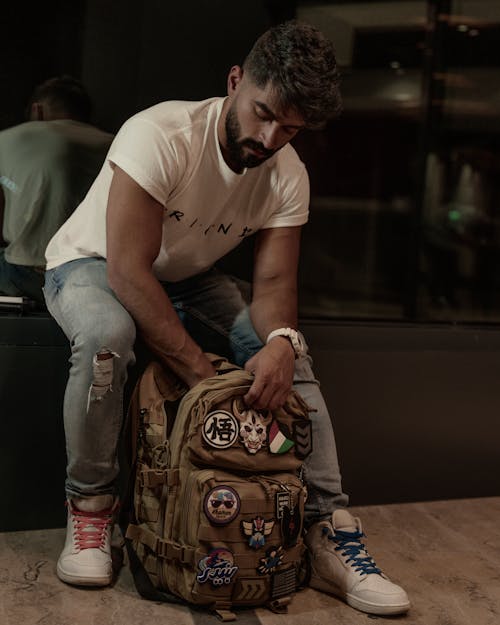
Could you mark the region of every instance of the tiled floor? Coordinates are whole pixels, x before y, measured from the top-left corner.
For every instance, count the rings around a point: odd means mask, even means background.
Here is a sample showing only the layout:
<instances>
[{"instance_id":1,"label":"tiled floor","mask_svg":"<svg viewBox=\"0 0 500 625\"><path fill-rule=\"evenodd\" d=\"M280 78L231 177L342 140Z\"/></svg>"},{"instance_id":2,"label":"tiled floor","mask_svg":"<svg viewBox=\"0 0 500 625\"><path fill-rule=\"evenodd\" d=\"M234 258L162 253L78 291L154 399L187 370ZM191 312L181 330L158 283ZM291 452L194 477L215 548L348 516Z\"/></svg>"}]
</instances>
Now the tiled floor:
<instances>
[{"instance_id":1,"label":"tiled floor","mask_svg":"<svg viewBox=\"0 0 500 625\"><path fill-rule=\"evenodd\" d=\"M351 509L363 519L369 549L385 572L407 589L413 607L406 616L384 619L407 625L499 625L500 618L500 497L491 498L365 507ZM64 539L64 530L57 529L27 532L0 533L0 625L194 625L220 623L214 616L182 606L154 603L142 599L137 595L127 566L122 567L115 585L106 589L94 590L74 588L59 582L55 575L55 563ZM296 595L287 615L276 615L264 609L238 612L239 625L359 625L383 619L357 612L336 599L309 589Z\"/></svg>"}]
</instances>

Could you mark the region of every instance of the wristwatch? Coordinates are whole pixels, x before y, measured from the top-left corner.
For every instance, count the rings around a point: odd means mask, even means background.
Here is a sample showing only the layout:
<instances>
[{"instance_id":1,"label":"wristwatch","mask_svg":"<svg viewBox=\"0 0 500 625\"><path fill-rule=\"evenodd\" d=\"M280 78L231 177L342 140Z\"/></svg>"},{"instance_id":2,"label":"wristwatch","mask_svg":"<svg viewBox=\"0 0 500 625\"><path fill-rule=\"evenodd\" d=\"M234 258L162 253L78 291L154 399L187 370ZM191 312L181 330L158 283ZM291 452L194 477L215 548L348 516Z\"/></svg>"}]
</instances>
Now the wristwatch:
<instances>
[{"instance_id":1,"label":"wristwatch","mask_svg":"<svg viewBox=\"0 0 500 625\"><path fill-rule=\"evenodd\" d=\"M287 338L290 342L294 350L296 359L305 355L305 347L300 335L297 331L291 328L287 327L288 328L280 328L272 331L268 336L266 340L266 344L270 342L274 337L281 336Z\"/></svg>"}]
</instances>

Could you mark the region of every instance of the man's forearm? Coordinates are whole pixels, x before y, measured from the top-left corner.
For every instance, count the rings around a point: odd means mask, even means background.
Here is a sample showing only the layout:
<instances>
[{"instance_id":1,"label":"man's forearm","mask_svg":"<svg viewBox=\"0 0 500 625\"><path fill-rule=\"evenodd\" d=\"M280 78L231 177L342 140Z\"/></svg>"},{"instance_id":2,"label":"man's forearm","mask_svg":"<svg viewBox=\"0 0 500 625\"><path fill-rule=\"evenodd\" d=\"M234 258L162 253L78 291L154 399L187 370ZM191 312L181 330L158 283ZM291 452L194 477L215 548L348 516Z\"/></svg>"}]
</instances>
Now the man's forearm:
<instances>
[{"instance_id":1,"label":"man's forearm","mask_svg":"<svg viewBox=\"0 0 500 625\"><path fill-rule=\"evenodd\" d=\"M171 302L163 288L151 272L137 272L123 276L109 271L109 278L110 284L118 298L134 319L142 338L153 352L190 387L207 377L214 374L213 368L199 346L193 340L185 330Z\"/></svg>"},{"instance_id":2,"label":"man's forearm","mask_svg":"<svg viewBox=\"0 0 500 625\"><path fill-rule=\"evenodd\" d=\"M250 312L253 325L265 346L245 363L245 369L254 374L255 378L251 387L244 397L244 401L258 409L275 409L284 403L290 391L293 381L295 354L291 343L286 337L276 336L266 345L266 339L272 331L281 327L290 327L295 328L297 321L296 290L286 287L266 289L261 282L260 287L251 304Z\"/></svg>"},{"instance_id":3,"label":"man's forearm","mask_svg":"<svg viewBox=\"0 0 500 625\"><path fill-rule=\"evenodd\" d=\"M253 324L260 338L265 342L270 332L281 327L297 328L297 273L300 233L300 227L266 228L258 234L255 249L253 291L253 297L251 307L251 316Z\"/></svg>"},{"instance_id":4,"label":"man's forearm","mask_svg":"<svg viewBox=\"0 0 500 625\"><path fill-rule=\"evenodd\" d=\"M285 327L297 328L297 292L296 288L287 287L275 285L271 281L269 285L264 288L261 288L256 296L252 301L250 309L252 322L257 333L263 342L265 342L270 332L278 328Z\"/></svg>"}]
</instances>

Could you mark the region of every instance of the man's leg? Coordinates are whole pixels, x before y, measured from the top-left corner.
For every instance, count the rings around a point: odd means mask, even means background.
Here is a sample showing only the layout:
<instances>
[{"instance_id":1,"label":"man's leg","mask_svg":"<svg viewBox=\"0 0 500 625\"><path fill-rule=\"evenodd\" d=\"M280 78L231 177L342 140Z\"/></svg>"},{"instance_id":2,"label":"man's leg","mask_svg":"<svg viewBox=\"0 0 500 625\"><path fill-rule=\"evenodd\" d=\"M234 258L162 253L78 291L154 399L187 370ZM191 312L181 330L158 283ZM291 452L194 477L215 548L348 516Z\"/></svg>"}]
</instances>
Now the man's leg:
<instances>
[{"instance_id":1,"label":"man's leg","mask_svg":"<svg viewBox=\"0 0 500 625\"><path fill-rule=\"evenodd\" d=\"M245 300L241 293L239 284L230 277L214 270L198 276L166 287L171 300L187 330L205 351L211 351L226 357L241 367L264 345L253 328ZM307 356L297 360L293 387L314 410L311 414L313 429L313 452L306 461L304 471L308 487L308 500L306 506L306 525L331 516L333 510L347 505L348 497L342 491L334 434L329 414L311 367L311 358Z\"/></svg>"},{"instance_id":2,"label":"man's leg","mask_svg":"<svg viewBox=\"0 0 500 625\"><path fill-rule=\"evenodd\" d=\"M313 451L304 462L304 478L308 488L308 495L305 512L305 522L306 528L319 520L329 518L335 509L347 507L348 496L342 492L341 478L337 455L334 433L330 416L318 383L312 371L312 359L307 353L307 345L303 337L306 355L296 361L293 387L301 396L311 409ZM246 361L264 345L253 328L249 312L246 306L237 316L231 329L230 337L233 342L237 342L237 364L243 366Z\"/></svg>"},{"instance_id":3,"label":"man's leg","mask_svg":"<svg viewBox=\"0 0 500 625\"><path fill-rule=\"evenodd\" d=\"M342 491L335 441L331 419L312 369L312 359L307 355L296 361L294 388L312 409L311 416L313 428L313 453L305 460L304 475L308 490L305 525L308 529L306 540L311 557L312 574L311 587L337 595L356 608L369 613L394 614L406 611L409 607L408 599L403 589L389 581L376 566L361 540L363 536L360 520L353 517L345 508L348 498ZM247 306L235 282L228 277L215 271L177 285L168 292L185 326L202 348L225 356L241 366L264 345L252 325Z\"/></svg>"},{"instance_id":4,"label":"man's leg","mask_svg":"<svg viewBox=\"0 0 500 625\"><path fill-rule=\"evenodd\" d=\"M107 283L105 262L99 259L85 259L71 262L47 272L45 291L48 308L69 339L71 347L71 366L64 401L64 421L68 462L66 488L68 499L68 528L66 544L58 563L58 575L65 582L88 585L103 585L111 582L110 538L116 479L119 471L117 453L123 415L123 390L127 377L127 367L134 362L135 323L115 297Z\"/></svg>"},{"instance_id":5,"label":"man's leg","mask_svg":"<svg viewBox=\"0 0 500 625\"><path fill-rule=\"evenodd\" d=\"M312 360L308 354L306 341L302 336L307 354L296 361L294 381L294 387L311 409L313 450L304 463L304 477L308 492L305 513L306 539L311 561L311 587L336 595L352 606L365 612L380 614L395 614L407 611L409 607L408 598L404 590L389 580L379 569L361 541L363 534L360 520L352 516L346 509L348 498L342 491L341 479L332 422L318 383L312 371ZM253 327L246 307L238 316L232 330L232 335L238 335L239 344L244 343L257 349L262 345Z\"/></svg>"}]
</instances>

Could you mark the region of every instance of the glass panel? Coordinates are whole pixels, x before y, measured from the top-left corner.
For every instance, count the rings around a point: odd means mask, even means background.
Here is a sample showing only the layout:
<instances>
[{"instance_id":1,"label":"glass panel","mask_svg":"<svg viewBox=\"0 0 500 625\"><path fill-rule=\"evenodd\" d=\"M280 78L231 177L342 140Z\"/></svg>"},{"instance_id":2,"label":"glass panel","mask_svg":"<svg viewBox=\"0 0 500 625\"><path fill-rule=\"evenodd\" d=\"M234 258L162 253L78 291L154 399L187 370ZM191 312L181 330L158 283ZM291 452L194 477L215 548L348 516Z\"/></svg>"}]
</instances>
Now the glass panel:
<instances>
[{"instance_id":1,"label":"glass panel","mask_svg":"<svg viewBox=\"0 0 500 625\"><path fill-rule=\"evenodd\" d=\"M311 220L304 230L300 276L301 316L417 320L496 321L500 316L499 284L500 254L498 237L500 89L499 70L500 3L496 0L397 2L298 2L297 17L320 27L334 41L343 76L344 114L322 131L300 134L294 145L308 167L311 180Z\"/></svg>"},{"instance_id":2,"label":"glass panel","mask_svg":"<svg viewBox=\"0 0 500 625\"><path fill-rule=\"evenodd\" d=\"M420 263L422 277L418 294L418 311L425 318L484 322L500 320L500 241L499 237L500 197L500 140L500 3L496 0L439 2L435 18L437 35L433 47L433 63L429 82L431 94L428 144L423 209L423 233Z\"/></svg>"}]
</instances>

